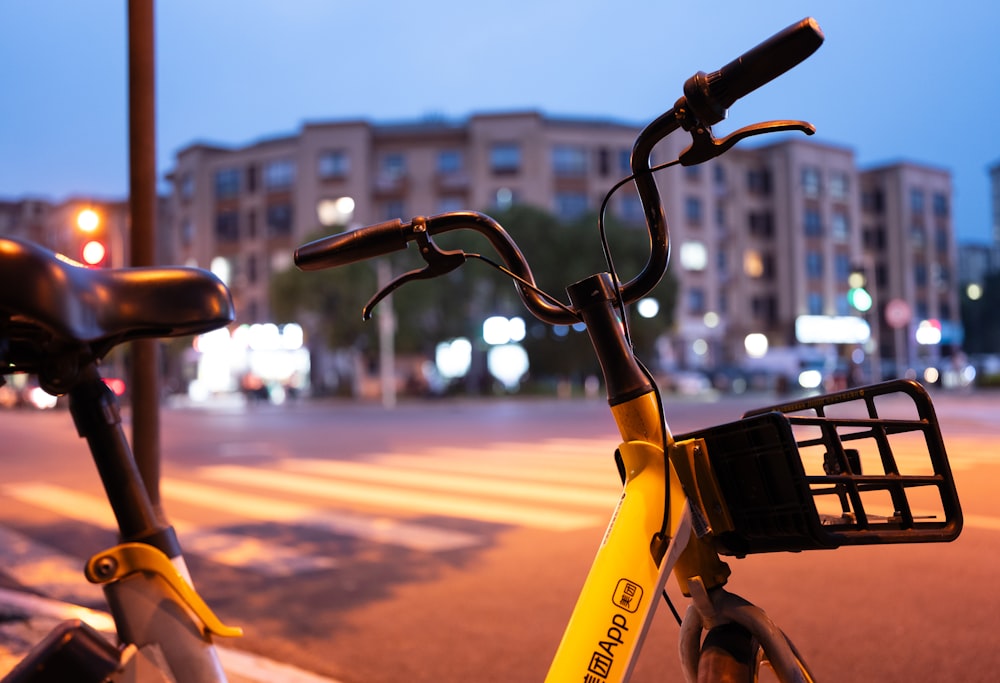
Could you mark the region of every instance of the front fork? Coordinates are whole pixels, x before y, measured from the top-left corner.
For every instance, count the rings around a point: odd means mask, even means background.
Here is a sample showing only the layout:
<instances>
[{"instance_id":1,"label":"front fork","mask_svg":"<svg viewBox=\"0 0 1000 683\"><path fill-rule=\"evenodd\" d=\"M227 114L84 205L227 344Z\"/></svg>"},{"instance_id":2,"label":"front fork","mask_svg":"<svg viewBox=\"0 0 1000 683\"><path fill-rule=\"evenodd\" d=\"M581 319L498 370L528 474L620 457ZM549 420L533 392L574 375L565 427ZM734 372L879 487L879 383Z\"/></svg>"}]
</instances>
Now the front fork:
<instances>
[{"instance_id":1,"label":"front fork","mask_svg":"<svg viewBox=\"0 0 1000 683\"><path fill-rule=\"evenodd\" d=\"M153 659L165 659L175 680L195 683L218 683L227 680L211 641L211 634L232 636L240 634L240 630L221 625L193 589L174 530L160 518L150 500L122 427L119 404L113 392L104 383L94 365L83 370L82 378L70 392L70 409L78 432L87 442L118 524L121 544L91 557L86 568L87 579L102 585L122 643L136 646L140 652L158 650Z\"/></svg>"}]
</instances>

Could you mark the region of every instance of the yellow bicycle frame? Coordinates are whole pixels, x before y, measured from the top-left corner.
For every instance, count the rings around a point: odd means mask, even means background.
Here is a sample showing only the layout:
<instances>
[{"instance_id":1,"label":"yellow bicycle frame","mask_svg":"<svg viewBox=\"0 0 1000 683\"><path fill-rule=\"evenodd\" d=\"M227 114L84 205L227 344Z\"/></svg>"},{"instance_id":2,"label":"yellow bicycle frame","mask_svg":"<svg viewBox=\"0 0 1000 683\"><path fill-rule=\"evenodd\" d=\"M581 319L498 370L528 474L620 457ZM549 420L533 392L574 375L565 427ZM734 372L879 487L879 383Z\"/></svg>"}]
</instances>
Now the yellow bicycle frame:
<instances>
[{"instance_id":1,"label":"yellow bicycle frame","mask_svg":"<svg viewBox=\"0 0 1000 683\"><path fill-rule=\"evenodd\" d=\"M676 561L678 579L685 593L689 576L710 576L714 584L724 583L729 570L713 550L692 534L686 514L687 497L663 449L671 444L668 429L663 423L656 394L652 391L611 408L624 442L618 448L625 471L624 490L598 551L547 676L547 682L617 683L628 679L670 570ZM664 523L667 490L669 494L669 519Z\"/></svg>"}]
</instances>

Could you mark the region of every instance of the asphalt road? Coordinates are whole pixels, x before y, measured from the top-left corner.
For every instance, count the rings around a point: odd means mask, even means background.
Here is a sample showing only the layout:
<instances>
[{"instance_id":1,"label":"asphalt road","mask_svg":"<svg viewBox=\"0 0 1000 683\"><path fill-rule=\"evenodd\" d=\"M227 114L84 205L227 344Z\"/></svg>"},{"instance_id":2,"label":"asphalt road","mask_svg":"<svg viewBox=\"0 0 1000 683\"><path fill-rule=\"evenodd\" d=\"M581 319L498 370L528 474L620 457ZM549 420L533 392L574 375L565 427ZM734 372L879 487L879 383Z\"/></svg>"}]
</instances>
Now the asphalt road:
<instances>
[{"instance_id":1,"label":"asphalt road","mask_svg":"<svg viewBox=\"0 0 1000 683\"><path fill-rule=\"evenodd\" d=\"M391 413L374 406L339 403L163 410L164 499L187 550L189 565L202 594L224 620L244 626L248 636L231 644L349 683L413 681L541 681L617 498L616 473L610 457L619 438L604 402L539 400L404 403ZM792 554L779 553L732 560L731 589L763 607L793 638L821 680L880 681L994 681L1000 662L995 633L1000 625L1000 587L993 584L1000 540L1000 432L995 425L1000 395L935 393L935 401L967 521L961 538L950 544L863 547ZM100 596L74 575L84 558L116 541L95 472L66 412L0 412L2 485L0 491L0 547L11 548L11 537L32 544L39 555L0 558L7 577L53 596L98 605ZM677 628L666 609L659 610L633 680L679 680L675 651ZM765 398L741 398L712 402L668 399L668 420L675 433L732 420Z\"/></svg>"}]
</instances>

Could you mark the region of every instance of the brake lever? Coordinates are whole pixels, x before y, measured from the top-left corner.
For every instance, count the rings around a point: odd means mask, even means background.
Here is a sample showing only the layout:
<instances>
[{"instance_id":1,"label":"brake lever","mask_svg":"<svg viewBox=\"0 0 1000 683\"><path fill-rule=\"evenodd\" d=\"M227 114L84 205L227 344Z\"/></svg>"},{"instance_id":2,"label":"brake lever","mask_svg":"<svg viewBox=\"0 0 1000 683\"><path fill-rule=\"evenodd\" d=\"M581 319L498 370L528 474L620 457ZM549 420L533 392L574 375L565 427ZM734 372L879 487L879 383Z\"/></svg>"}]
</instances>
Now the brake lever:
<instances>
[{"instance_id":1,"label":"brake lever","mask_svg":"<svg viewBox=\"0 0 1000 683\"><path fill-rule=\"evenodd\" d=\"M419 251L428 266L421 269L416 269L399 275L383 287L368 301L363 310L363 320L370 320L375 306L391 293L406 283L413 281L434 278L456 269L466 261L467 255L461 250L442 250L436 245L431 240L424 223L415 219L413 226L413 231Z\"/></svg>"},{"instance_id":2,"label":"brake lever","mask_svg":"<svg viewBox=\"0 0 1000 683\"><path fill-rule=\"evenodd\" d=\"M782 120L758 123L737 130L720 140L715 139L709 126L696 126L689 130L692 136L692 145L679 155L679 160L682 166L690 166L705 162L718 156L727 151L737 143L749 137L769 133L789 131L799 131L812 136L815 132L815 127L807 122L790 120Z\"/></svg>"}]
</instances>

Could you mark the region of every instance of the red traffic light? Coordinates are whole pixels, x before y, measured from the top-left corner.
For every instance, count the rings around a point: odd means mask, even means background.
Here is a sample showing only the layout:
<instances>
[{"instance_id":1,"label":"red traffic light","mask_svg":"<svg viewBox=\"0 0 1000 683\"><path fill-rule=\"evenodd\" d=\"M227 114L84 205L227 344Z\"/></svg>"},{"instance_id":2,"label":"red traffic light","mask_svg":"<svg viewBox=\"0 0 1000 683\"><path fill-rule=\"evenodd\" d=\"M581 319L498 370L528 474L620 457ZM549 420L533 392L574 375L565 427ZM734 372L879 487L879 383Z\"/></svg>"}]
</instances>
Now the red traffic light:
<instances>
[{"instance_id":1,"label":"red traffic light","mask_svg":"<svg viewBox=\"0 0 1000 683\"><path fill-rule=\"evenodd\" d=\"M82 252L82 259L87 265L94 266L99 266L103 264L107 257L107 250L103 243L97 240L90 240L83 245Z\"/></svg>"}]
</instances>

